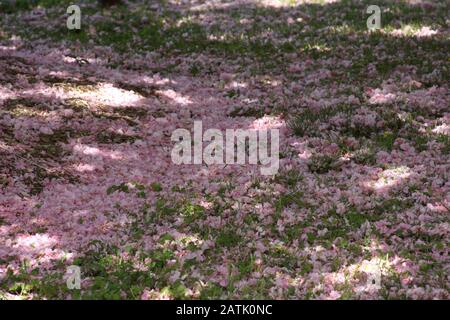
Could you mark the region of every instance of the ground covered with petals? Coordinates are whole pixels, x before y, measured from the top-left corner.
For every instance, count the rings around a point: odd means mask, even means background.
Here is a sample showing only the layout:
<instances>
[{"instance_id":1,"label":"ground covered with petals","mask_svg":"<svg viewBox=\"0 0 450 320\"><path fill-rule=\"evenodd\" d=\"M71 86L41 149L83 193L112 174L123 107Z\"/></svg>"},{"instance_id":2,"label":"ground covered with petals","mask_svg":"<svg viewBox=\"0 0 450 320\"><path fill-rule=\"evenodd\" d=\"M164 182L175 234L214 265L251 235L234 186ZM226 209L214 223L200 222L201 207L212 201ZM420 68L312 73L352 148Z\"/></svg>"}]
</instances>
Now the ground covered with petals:
<instances>
[{"instance_id":1,"label":"ground covered with petals","mask_svg":"<svg viewBox=\"0 0 450 320\"><path fill-rule=\"evenodd\" d=\"M70 31L66 26L68 1L38 0L29 1L15 0L0 3L0 299L212 299L216 298L331 299L449 299L450 125L448 11L445 1L377 1L382 10L382 30L368 32L365 11L371 1L194 0L186 1L126 1L120 6L101 8L93 1L78 1L82 11L82 30ZM258 165L174 165L171 160L171 134L177 127L192 130L194 120L202 120L204 129L280 129L280 167L276 176L262 176ZM82 268L81 290L66 288L66 269L72 265ZM369 284L374 274L382 277L378 287Z\"/></svg>"}]
</instances>

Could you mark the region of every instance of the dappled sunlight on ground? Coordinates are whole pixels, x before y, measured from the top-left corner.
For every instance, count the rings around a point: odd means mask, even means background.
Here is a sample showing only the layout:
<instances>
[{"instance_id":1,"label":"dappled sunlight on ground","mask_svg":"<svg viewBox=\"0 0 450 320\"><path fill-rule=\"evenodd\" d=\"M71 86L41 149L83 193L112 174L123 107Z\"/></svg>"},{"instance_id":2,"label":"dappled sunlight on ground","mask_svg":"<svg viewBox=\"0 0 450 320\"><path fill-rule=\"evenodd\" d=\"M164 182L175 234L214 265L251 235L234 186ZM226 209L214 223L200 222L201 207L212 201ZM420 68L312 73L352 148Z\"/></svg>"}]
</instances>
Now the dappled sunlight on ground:
<instances>
[{"instance_id":1,"label":"dappled sunlight on ground","mask_svg":"<svg viewBox=\"0 0 450 320\"><path fill-rule=\"evenodd\" d=\"M7 7L2 15L0 39L0 248L0 298L179 299L183 298L292 299L390 299L403 298L448 299L450 180L450 117L448 83L448 44L445 11L440 1L382 1L384 29L373 33L366 29L365 1L246 1L135 1L124 6L98 10L94 2L83 1L83 29L76 33L65 30L64 5L19 8ZM194 121L202 121L203 130L217 129L224 133L226 129L280 130L280 160L278 173L272 176L261 175L261 164L173 164L171 133L181 127L193 134ZM68 290L65 285L66 269L70 264L82 267L82 290ZM380 287L374 287L369 280L380 274Z\"/></svg>"}]
</instances>

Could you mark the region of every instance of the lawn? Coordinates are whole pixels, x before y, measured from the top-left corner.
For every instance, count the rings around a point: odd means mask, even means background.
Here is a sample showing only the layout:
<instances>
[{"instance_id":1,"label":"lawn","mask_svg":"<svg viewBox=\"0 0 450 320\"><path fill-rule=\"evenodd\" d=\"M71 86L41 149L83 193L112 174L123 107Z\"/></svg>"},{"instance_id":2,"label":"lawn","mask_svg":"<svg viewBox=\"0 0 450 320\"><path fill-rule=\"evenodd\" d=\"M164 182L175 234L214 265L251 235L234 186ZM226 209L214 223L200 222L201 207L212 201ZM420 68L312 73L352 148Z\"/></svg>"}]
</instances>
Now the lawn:
<instances>
[{"instance_id":1,"label":"lawn","mask_svg":"<svg viewBox=\"0 0 450 320\"><path fill-rule=\"evenodd\" d=\"M68 7L74 1L38 0L1 1L0 7L0 299L449 299L450 185L449 5L444 1L382 0L375 2L381 9L381 30L368 30L366 8L375 1L337 0L188 0L138 0L101 8L96 1L76 0L81 10L81 30L67 29ZM184 128L195 138L194 122L201 121L204 130L276 130L279 134L279 162L273 175L262 174L261 163L213 164L203 161L178 164L173 162L173 131ZM68 285L73 278L68 269L75 267L81 271L79 288Z\"/></svg>"}]
</instances>

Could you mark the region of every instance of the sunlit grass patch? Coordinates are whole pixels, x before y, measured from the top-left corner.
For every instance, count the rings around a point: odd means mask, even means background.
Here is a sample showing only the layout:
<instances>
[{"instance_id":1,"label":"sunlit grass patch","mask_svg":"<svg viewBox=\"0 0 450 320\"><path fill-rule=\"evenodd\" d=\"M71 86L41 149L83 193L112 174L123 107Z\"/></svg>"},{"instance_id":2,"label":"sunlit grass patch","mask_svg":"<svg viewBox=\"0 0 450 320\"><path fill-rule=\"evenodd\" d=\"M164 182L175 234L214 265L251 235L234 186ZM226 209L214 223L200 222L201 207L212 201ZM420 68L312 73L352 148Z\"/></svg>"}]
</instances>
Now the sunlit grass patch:
<instances>
[{"instance_id":1,"label":"sunlit grass patch","mask_svg":"<svg viewBox=\"0 0 450 320\"><path fill-rule=\"evenodd\" d=\"M10 99L4 102L4 110L14 117L18 117L22 116L29 117L38 116L36 117L48 115L48 112L52 110L49 106L38 102L33 101L32 99L19 98L17 99Z\"/></svg>"}]
</instances>

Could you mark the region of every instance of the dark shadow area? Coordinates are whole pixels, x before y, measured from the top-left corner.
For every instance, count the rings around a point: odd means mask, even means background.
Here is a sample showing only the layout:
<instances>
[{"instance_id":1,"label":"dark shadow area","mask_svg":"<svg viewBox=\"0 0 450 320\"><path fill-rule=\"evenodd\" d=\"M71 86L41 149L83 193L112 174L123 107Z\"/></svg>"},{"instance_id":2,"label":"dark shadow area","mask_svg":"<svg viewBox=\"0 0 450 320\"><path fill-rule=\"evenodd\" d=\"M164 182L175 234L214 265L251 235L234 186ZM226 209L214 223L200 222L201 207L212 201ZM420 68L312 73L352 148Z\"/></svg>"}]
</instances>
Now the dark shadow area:
<instances>
[{"instance_id":1,"label":"dark shadow area","mask_svg":"<svg viewBox=\"0 0 450 320\"><path fill-rule=\"evenodd\" d=\"M251 1L237 4L232 1L210 4L206 1L177 5L170 1L130 1L129 6L98 10L96 3L82 1L84 28L76 33L65 28L65 2L35 0L0 5L0 208L0 238L11 240L0 245L0 278L15 295L22 291L8 286L30 281L20 276L34 268L60 280L68 261L86 267L87 287L94 288L93 298L122 298L121 291L134 300L151 288L150 298L164 297L164 287L176 298L188 297L180 283L197 292L194 298L333 298L338 290L341 298L446 298L448 294L445 271L448 266L447 194L449 140L445 130L449 124L448 63L449 45L444 4L437 1L430 4L410 4L406 1L381 1L383 31L367 32L365 8L370 1L339 1L323 4L304 3L292 6L274 7ZM283 137L280 173L274 177L259 177L256 166L176 166L171 163L171 134L177 127L192 129L194 120L204 120L204 128L280 128ZM354 293L354 286L363 285L365 277L345 281L339 278L367 262L382 265L384 281L382 293ZM67 289L35 286L41 296L66 297ZM419 293L413 288L431 286L436 292ZM198 290L196 279L203 278L208 284ZM32 261L33 267L19 265L26 260ZM325 290L319 289L322 278L326 279ZM16 274L5 276L9 266Z\"/></svg>"}]
</instances>

